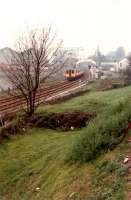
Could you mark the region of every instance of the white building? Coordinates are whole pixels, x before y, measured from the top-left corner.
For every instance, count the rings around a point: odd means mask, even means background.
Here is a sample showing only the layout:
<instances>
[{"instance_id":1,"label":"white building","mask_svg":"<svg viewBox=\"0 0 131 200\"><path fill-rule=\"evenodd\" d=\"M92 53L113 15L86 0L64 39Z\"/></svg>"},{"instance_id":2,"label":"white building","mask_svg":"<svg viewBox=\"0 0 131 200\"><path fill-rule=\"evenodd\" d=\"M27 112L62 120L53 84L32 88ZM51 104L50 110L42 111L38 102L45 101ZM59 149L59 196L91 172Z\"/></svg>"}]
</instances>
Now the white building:
<instances>
[{"instance_id":1,"label":"white building","mask_svg":"<svg viewBox=\"0 0 131 200\"><path fill-rule=\"evenodd\" d=\"M103 71L117 71L117 70L118 66L117 68L118 63L116 62L101 62L101 66L99 68Z\"/></svg>"},{"instance_id":2,"label":"white building","mask_svg":"<svg viewBox=\"0 0 131 200\"><path fill-rule=\"evenodd\" d=\"M123 70L125 70L129 64L128 60L129 59L126 58L122 59L120 62L119 60L118 67L118 71Z\"/></svg>"}]
</instances>

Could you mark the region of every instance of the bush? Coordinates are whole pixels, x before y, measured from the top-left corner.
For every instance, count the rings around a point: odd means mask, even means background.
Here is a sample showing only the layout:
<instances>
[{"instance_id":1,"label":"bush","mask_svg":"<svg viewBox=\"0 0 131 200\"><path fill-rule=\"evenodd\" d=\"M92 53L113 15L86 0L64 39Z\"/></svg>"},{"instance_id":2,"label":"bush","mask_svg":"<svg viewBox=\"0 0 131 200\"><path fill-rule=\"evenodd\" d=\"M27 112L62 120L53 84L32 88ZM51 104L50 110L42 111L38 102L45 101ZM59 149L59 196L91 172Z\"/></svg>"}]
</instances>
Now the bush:
<instances>
[{"instance_id":1,"label":"bush","mask_svg":"<svg viewBox=\"0 0 131 200\"><path fill-rule=\"evenodd\" d=\"M100 163L98 166L99 170L105 171L107 173L111 173L115 171L115 170L119 168L118 162L117 164L115 161L111 160L105 160L105 161Z\"/></svg>"},{"instance_id":2,"label":"bush","mask_svg":"<svg viewBox=\"0 0 131 200\"><path fill-rule=\"evenodd\" d=\"M126 168L122 165L116 161L112 160L106 160L102 161L103 162L97 164L97 168L100 169L98 170L103 172L110 173L115 172L115 173L119 178L124 176L126 172Z\"/></svg>"},{"instance_id":3,"label":"bush","mask_svg":"<svg viewBox=\"0 0 131 200\"><path fill-rule=\"evenodd\" d=\"M9 123L8 124L3 126L3 127L0 128L0 142L4 141L3 140L3 139L8 138L12 135L18 134L16 133L21 130L21 127L20 127L18 122L14 121Z\"/></svg>"},{"instance_id":4,"label":"bush","mask_svg":"<svg viewBox=\"0 0 131 200\"><path fill-rule=\"evenodd\" d=\"M85 162L90 160L93 159L104 151L110 150L114 148L118 143L119 140L122 135L123 131L127 126L131 118L131 106L128 99L128 101L127 102L127 100L122 103L120 102L115 106L110 109L110 107L109 107L107 112L98 116L94 121L89 124L87 128L83 130L83 132L78 139L74 142L70 156L70 159L74 161Z\"/></svg>"}]
</instances>

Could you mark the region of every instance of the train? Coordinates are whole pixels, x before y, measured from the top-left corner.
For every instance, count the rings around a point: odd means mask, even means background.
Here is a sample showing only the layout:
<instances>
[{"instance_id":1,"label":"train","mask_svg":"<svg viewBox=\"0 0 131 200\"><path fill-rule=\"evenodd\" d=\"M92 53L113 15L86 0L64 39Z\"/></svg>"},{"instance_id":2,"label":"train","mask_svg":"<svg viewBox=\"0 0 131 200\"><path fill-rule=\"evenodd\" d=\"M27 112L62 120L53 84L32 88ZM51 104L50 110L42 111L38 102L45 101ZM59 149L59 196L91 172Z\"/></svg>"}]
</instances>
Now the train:
<instances>
[{"instance_id":1,"label":"train","mask_svg":"<svg viewBox=\"0 0 131 200\"><path fill-rule=\"evenodd\" d=\"M78 69L70 69L66 70L64 75L68 81L73 81L79 79L84 76L84 71L82 71Z\"/></svg>"},{"instance_id":2,"label":"train","mask_svg":"<svg viewBox=\"0 0 131 200\"><path fill-rule=\"evenodd\" d=\"M71 61L69 64L68 62L68 66L65 71L64 75L68 81L72 81L82 78L83 76L90 80L94 80L96 76L96 62L91 59L82 59L80 60L74 64L74 62L72 65Z\"/></svg>"}]
</instances>

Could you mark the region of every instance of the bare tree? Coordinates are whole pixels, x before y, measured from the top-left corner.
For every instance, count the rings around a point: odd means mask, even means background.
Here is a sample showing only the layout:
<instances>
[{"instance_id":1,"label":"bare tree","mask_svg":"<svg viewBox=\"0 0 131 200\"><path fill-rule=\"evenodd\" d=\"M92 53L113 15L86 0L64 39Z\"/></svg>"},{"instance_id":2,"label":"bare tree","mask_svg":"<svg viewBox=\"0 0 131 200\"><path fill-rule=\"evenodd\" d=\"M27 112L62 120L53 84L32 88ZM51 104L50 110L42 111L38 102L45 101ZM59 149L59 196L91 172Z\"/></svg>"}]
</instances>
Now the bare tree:
<instances>
[{"instance_id":1,"label":"bare tree","mask_svg":"<svg viewBox=\"0 0 131 200\"><path fill-rule=\"evenodd\" d=\"M26 110L25 108L26 113L30 116L35 113L34 112L37 107L38 107L39 103L38 104L37 94L42 82L42 83L46 81L49 77L56 73L63 67L65 62L64 59L64 53L58 58L57 56L60 50L61 46L61 42L56 43L56 34L52 35L51 28L47 28L49 29L35 30L29 32L25 35L18 39L16 51L11 51L11 60L8 61L9 67L3 70L6 76L12 87L16 89L17 93L17 97L18 97L18 92L20 93L19 97L21 97L25 100L26 104ZM15 94L16 96L15 92L12 94Z\"/></svg>"}]
</instances>

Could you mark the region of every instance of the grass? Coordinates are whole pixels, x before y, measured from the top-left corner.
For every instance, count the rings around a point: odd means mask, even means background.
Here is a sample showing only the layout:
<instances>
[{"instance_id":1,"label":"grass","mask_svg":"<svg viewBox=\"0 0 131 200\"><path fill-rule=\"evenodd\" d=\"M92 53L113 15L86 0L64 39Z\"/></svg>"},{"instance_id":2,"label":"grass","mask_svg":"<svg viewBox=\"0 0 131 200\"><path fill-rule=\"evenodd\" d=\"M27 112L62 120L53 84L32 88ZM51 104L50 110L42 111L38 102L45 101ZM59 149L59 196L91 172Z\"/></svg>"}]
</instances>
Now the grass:
<instances>
[{"instance_id":1,"label":"grass","mask_svg":"<svg viewBox=\"0 0 131 200\"><path fill-rule=\"evenodd\" d=\"M130 100L125 98L125 101L121 102L118 102L114 107L114 105L107 108L105 112L100 114L92 121L89 124L81 133L78 138L74 141L70 155L70 160L72 160L76 162L80 162L82 163L94 159L101 154L106 151L111 150L116 147L123 136L123 130L127 127L129 122L131 119L131 105Z\"/></svg>"},{"instance_id":2,"label":"grass","mask_svg":"<svg viewBox=\"0 0 131 200\"><path fill-rule=\"evenodd\" d=\"M107 197L108 195L108 190L112 188L111 193L112 200L124 200L124 181L120 175L123 171L121 169L116 163L118 155L122 155L122 152L125 147L122 145L113 151L106 154L104 154L97 159L93 161L86 164L81 165L66 163L66 156L74 139L78 137L79 131L75 132L71 132L65 133L42 129L33 129L26 135L18 136L9 141L5 142L0 149L0 200L47 200L65 200L70 199L81 200L85 200L90 197L93 200L98 199L102 200L97 194L101 195L104 192ZM116 190L112 189L115 187L119 188ZM122 183L119 186L119 180ZM36 190L37 187L41 189ZM120 198L114 198L118 196ZM72 196L72 198L68 197Z\"/></svg>"},{"instance_id":3,"label":"grass","mask_svg":"<svg viewBox=\"0 0 131 200\"><path fill-rule=\"evenodd\" d=\"M126 137L125 139L116 149L101 156L96 160L93 161L95 167L92 173L92 177L93 195L92 200L127 200L128 185L127 182L126 177L128 176L125 166L123 164L124 159L131 148L131 144L128 141ZM131 136L131 131L127 134Z\"/></svg>"},{"instance_id":4,"label":"grass","mask_svg":"<svg viewBox=\"0 0 131 200\"><path fill-rule=\"evenodd\" d=\"M104 111L105 108L110 105L110 106L118 102L119 101L123 101L125 98L126 97L130 95L131 87L131 86L123 88L114 90L113 90L101 92L93 91L89 93L88 91L86 94L79 96L60 104L51 105L41 106L38 110L38 112L62 112L74 110L88 111L90 112L94 111L99 112Z\"/></svg>"},{"instance_id":5,"label":"grass","mask_svg":"<svg viewBox=\"0 0 131 200\"><path fill-rule=\"evenodd\" d=\"M65 164L66 155L74 138L78 136L78 133L73 134L69 132L65 134L61 132L58 133L50 130L46 130L34 129L27 135L17 137L12 140L5 143L1 146L0 153L0 199L3 200L7 199L14 200L24 200L29 199L36 200L42 199L46 200L51 199L67 199L72 192L78 192L80 197L80 192L82 192L81 187L88 187L83 193L89 194L89 174L87 174L91 169L91 165L80 167L76 165ZM35 191L38 186L41 189L37 192Z\"/></svg>"},{"instance_id":6,"label":"grass","mask_svg":"<svg viewBox=\"0 0 131 200\"><path fill-rule=\"evenodd\" d=\"M123 143L114 150L105 154L105 153L95 160L81 165L75 163L73 164L66 162L67 156L71 149L72 145L74 142L84 130L76 130L72 132L65 132L43 129L34 129L26 131L26 135L16 136L10 140L3 143L0 147L0 200L70 200L86 200L91 197L94 200L97 196L97 200L102 200L101 196L104 192L105 196L103 199L118 200L124 200L124 179L120 176L123 174L123 170L120 166L117 172L115 166L117 160L123 159L123 153L125 149L130 148L126 143ZM72 99L66 102L60 104L41 107L38 111L45 112L60 112L74 110L104 112L107 107L114 106L116 105L118 101L123 101L128 95L130 93L131 87L126 87L126 88L104 92L96 92L94 91ZM104 167L101 174L101 167L97 167L108 160L113 161ZM101 180L99 186L97 185L98 180ZM111 193L107 193L109 189ZM123 183L120 186L119 182ZM35 188L41 188L38 190ZM95 195L99 193L101 195Z\"/></svg>"}]
</instances>

